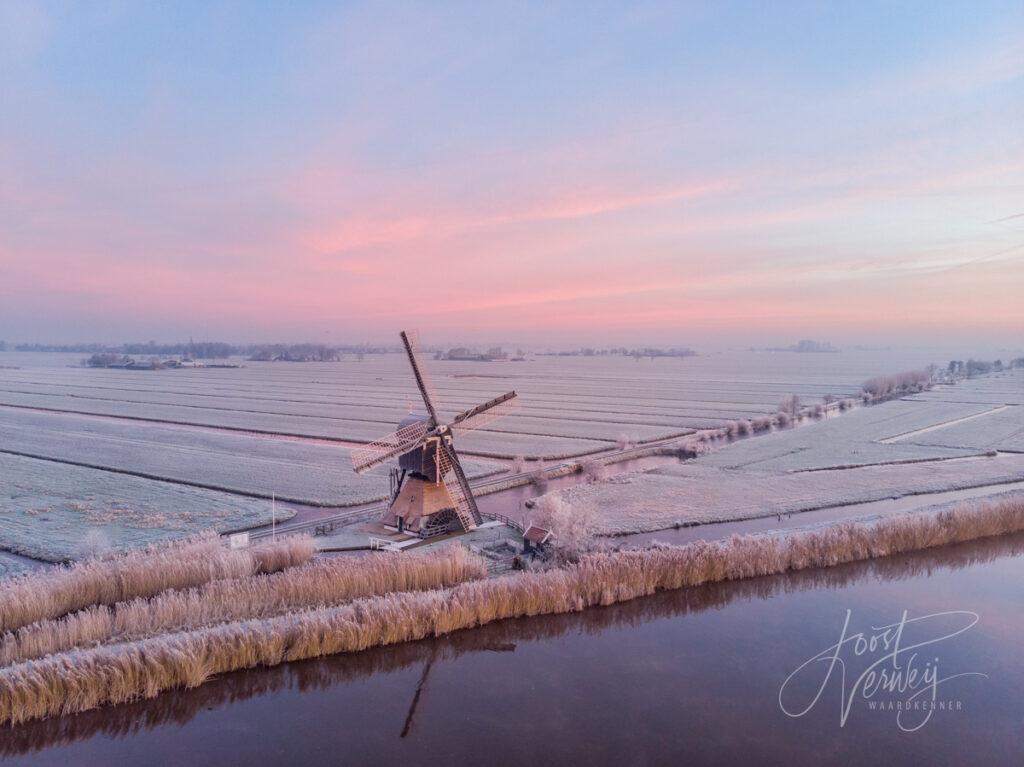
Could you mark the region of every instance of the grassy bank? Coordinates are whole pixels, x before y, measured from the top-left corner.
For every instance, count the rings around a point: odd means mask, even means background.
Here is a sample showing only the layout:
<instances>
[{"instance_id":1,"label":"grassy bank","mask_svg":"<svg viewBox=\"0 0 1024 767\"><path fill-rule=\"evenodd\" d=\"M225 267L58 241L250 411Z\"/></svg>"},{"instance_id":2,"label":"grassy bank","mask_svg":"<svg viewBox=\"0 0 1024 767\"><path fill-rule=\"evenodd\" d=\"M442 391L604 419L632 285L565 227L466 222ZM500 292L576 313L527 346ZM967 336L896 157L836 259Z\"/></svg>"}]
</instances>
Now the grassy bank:
<instances>
[{"instance_id":1,"label":"grassy bank","mask_svg":"<svg viewBox=\"0 0 1024 767\"><path fill-rule=\"evenodd\" d=\"M336 605L358 598L397 592L440 588L487 576L486 563L460 546L450 546L432 553L391 554L371 557L318 559L274 574L213 581L195 589L165 591L149 599L139 598L110 605L95 605L57 619L39 621L0 636L0 664L8 665L76 648L139 639L244 619L263 618L317 606Z\"/></svg>"},{"instance_id":2,"label":"grassy bank","mask_svg":"<svg viewBox=\"0 0 1024 767\"><path fill-rule=\"evenodd\" d=\"M870 525L849 523L792 535L736 536L730 540L588 555L578 563L560 569L465 583L446 589L396 593L364 599L343 606L319 608L257 620L240 621L133 642L64 653L0 670L0 721L11 722L88 710L102 705L155 696L165 689L198 686L215 674L425 638L513 617L570 612L632 599L661 590L829 566L1024 530L1024 497L987 505L887 519Z\"/></svg>"},{"instance_id":3,"label":"grassy bank","mask_svg":"<svg viewBox=\"0 0 1024 767\"><path fill-rule=\"evenodd\" d=\"M310 560L315 552L311 542L304 539L290 538L248 549L231 550L224 547L218 535L210 533L129 552L91 559L9 580L0 585L0 631L8 632L37 621L55 618L94 605L111 605L137 597L150 597L169 589L183 589L226 578L235 578L276 571Z\"/></svg>"}]
</instances>

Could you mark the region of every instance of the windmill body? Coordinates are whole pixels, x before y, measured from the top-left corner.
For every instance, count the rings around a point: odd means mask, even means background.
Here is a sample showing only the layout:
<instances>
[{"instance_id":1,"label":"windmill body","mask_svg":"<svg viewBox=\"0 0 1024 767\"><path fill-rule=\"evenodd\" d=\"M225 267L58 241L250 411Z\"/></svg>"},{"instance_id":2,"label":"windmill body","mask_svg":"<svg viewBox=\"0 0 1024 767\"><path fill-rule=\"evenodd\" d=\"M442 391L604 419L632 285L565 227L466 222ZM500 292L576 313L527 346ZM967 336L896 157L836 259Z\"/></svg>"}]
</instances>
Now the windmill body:
<instances>
[{"instance_id":1,"label":"windmill body","mask_svg":"<svg viewBox=\"0 0 1024 767\"><path fill-rule=\"evenodd\" d=\"M388 509L382 519L383 523L403 531L425 536L446 533L455 521L455 501L438 473L440 442L445 439L450 448L453 439L448 435L427 438L421 446L399 456L395 490L391 497ZM415 424L429 421L429 416L410 415L401 422L400 429Z\"/></svg>"},{"instance_id":2,"label":"windmill body","mask_svg":"<svg viewBox=\"0 0 1024 767\"><path fill-rule=\"evenodd\" d=\"M427 411L426 415L410 415L403 419L394 433L352 452L353 469L359 473L397 459L397 467L392 469L392 494L382 522L397 529L424 537L472 529L481 524L482 519L455 448L455 437L479 427L507 413L516 403L514 390L459 414L448 423L440 421L424 367L420 363L415 339L404 331L401 336L415 379Z\"/></svg>"}]
</instances>

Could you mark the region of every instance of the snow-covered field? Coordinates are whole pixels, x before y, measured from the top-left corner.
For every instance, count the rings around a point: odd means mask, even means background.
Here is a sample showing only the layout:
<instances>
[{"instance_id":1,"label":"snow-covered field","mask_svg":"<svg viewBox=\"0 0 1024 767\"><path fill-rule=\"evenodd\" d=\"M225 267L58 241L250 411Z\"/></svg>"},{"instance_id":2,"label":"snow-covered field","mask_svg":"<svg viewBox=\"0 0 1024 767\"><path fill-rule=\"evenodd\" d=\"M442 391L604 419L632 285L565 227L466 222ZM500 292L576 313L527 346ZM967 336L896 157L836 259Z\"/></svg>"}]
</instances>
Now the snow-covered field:
<instances>
[{"instance_id":1,"label":"snow-covered field","mask_svg":"<svg viewBox=\"0 0 1024 767\"><path fill-rule=\"evenodd\" d=\"M357 408L346 408L351 411L362 411L361 418L339 417L333 405L247 403L250 409L233 409L195 404L190 395L178 395L186 404L165 404L90 398L75 394L31 394L0 391L0 405L162 422L357 442L368 442L392 431L409 409L398 409L393 418L387 418L376 411ZM512 441L530 452L551 456L587 452L604 446L587 446L583 440L615 441L624 430L645 441L687 433L687 427L656 426L567 419L511 416L487 430L467 437L467 449L485 454L508 453L503 441L506 432L529 439ZM274 412L253 410L257 407L273 407ZM292 411L310 411L297 414Z\"/></svg>"},{"instance_id":2,"label":"snow-covered field","mask_svg":"<svg viewBox=\"0 0 1024 767\"><path fill-rule=\"evenodd\" d=\"M81 355L0 353L0 449L52 458L45 462L5 455L0 480L1 513L11 518L0 544L57 558L74 554L87 527L100 526L116 545L129 545L206 526L239 528L268 521L265 502L188 486L183 483L331 505L352 504L378 497L386 483L386 467L361 478L350 471L348 447L390 433L408 411L422 409L405 357L396 353L330 363L244 363L244 367L147 371L91 369L80 366ZM959 356L849 350L838 354L802 354L732 351L687 358L632 359L619 356L538 356L526 362L426 362L442 414L448 416L514 388L520 394L521 411L459 439L470 473L478 476L494 466L471 456L567 458L609 450L622 440L642 443L774 412L783 398L794 393L806 404L857 394L864 379ZM939 400L928 394L885 408L871 408L819 425L746 441L704 460L707 470L738 466L767 471L972 455L990 449L978 440L928 429L937 417L952 421L977 415L1005 401L1018 380L993 376L968 398ZM1013 449L1020 435L1009 426L997 441L1001 449ZM959 422L963 428L982 428L985 417ZM115 469L144 477L70 464ZM846 434L829 430L848 422ZM908 432L923 440L906 442Z\"/></svg>"},{"instance_id":3,"label":"snow-covered field","mask_svg":"<svg viewBox=\"0 0 1024 767\"><path fill-rule=\"evenodd\" d=\"M895 444L907 445L955 447L970 449L1024 452L1024 406L1008 406L1004 408L993 408L986 413L974 418L922 433L900 438Z\"/></svg>"},{"instance_id":4,"label":"snow-covered field","mask_svg":"<svg viewBox=\"0 0 1024 767\"><path fill-rule=\"evenodd\" d=\"M225 532L271 523L271 508L269 502L126 475L4 454L0 454L0 548L45 560L58 561L81 556L91 541L104 542L118 549L137 547L159 540L185 536L207 529ZM293 516L294 512L279 506L276 512L280 521Z\"/></svg>"},{"instance_id":5,"label":"snow-covered field","mask_svg":"<svg viewBox=\"0 0 1024 767\"><path fill-rule=\"evenodd\" d=\"M511 389L519 391L522 411L465 438L460 445L463 451L488 456L569 457L607 449L623 437L641 442L724 425L728 420L775 412L781 399L794 392L809 404L827 395L855 395L864 379L912 364L891 354L851 351L838 354L798 354L743 352L711 353L689 358L632 359L619 356L571 357L538 357L525 362L474 362L426 361L442 412L450 415ZM247 363L239 369L187 369L150 372L88 369L78 366L80 355L67 355L64 368L54 365L54 355L5 354L18 369L0 369L0 404L68 411L349 441L368 441L389 432L410 409L422 409L405 357L394 353L333 363Z\"/></svg>"},{"instance_id":6,"label":"snow-covered field","mask_svg":"<svg viewBox=\"0 0 1024 767\"><path fill-rule=\"evenodd\" d=\"M797 512L898 497L1019 481L1024 480L1024 455L993 458L974 458L922 463L866 466L854 469L839 469L793 473L771 473L726 469L693 463L618 477L603 483L578 485L560 492L572 505L590 505L597 510L598 532L606 535L661 530L674 525L715 522Z\"/></svg>"},{"instance_id":7,"label":"snow-covered field","mask_svg":"<svg viewBox=\"0 0 1024 767\"><path fill-rule=\"evenodd\" d=\"M1024 450L1020 449L1024 426L1024 406L1018 405L1024 388L1024 373L1018 372L969 380L920 395L854 410L837 418L740 441L702 456L692 462L560 491L571 503L595 507L601 534L654 531L675 525L712 522L796 512L926 493L933 493L1024 480Z\"/></svg>"},{"instance_id":8,"label":"snow-covered field","mask_svg":"<svg viewBox=\"0 0 1024 767\"><path fill-rule=\"evenodd\" d=\"M700 458L701 463L726 468L747 468L762 471L794 471L832 467L966 456L985 452L977 449L963 449L882 441L905 433L988 411L993 406L936 401L928 402L897 400L875 406L857 408L840 416L822 422L739 442Z\"/></svg>"},{"instance_id":9,"label":"snow-covered field","mask_svg":"<svg viewBox=\"0 0 1024 767\"><path fill-rule=\"evenodd\" d=\"M352 472L349 449L340 445L297 440L258 438L237 433L22 410L0 409L0 450L131 473L152 478L266 497L313 505L346 506L385 498L388 488L388 466L380 466L361 476ZM468 459L463 463L468 475L478 477L506 470L499 464Z\"/></svg>"},{"instance_id":10,"label":"snow-covered field","mask_svg":"<svg viewBox=\"0 0 1024 767\"><path fill-rule=\"evenodd\" d=\"M915 404L933 407L939 405L978 408L976 414L901 435L894 440L895 445L954 448L990 451L1024 452L1024 372L1020 369L967 381L953 387L942 387L910 398Z\"/></svg>"},{"instance_id":11,"label":"snow-covered field","mask_svg":"<svg viewBox=\"0 0 1024 767\"><path fill-rule=\"evenodd\" d=\"M1024 452L1024 370L1018 369L962 382L954 387L943 387L909 398L916 403L932 406L939 404L977 407L980 411L976 415L903 435L895 440L896 444L1016 452Z\"/></svg>"},{"instance_id":12,"label":"snow-covered field","mask_svg":"<svg viewBox=\"0 0 1024 767\"><path fill-rule=\"evenodd\" d=\"M912 396L911 399L927 401L932 400L966 402L993 405L1024 405L1024 371L1018 368L963 381L953 387L937 387L933 390Z\"/></svg>"}]
</instances>

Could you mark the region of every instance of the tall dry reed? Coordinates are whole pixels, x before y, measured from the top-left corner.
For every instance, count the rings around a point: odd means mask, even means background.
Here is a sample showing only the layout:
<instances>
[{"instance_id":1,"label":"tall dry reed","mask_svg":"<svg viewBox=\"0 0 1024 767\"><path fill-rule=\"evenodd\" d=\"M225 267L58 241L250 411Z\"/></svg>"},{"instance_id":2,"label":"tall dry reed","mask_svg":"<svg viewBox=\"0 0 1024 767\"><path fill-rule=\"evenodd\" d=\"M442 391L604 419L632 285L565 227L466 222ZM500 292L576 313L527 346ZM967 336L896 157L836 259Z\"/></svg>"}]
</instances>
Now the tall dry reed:
<instances>
[{"instance_id":1,"label":"tall dry reed","mask_svg":"<svg viewBox=\"0 0 1024 767\"><path fill-rule=\"evenodd\" d=\"M270 575L214 581L197 588L163 592L151 598L139 598L109 606L99 604L54 620L40 621L0 636L0 664L7 665L79 647L136 639L244 619L269 617L293 610L339 604L353 599L402 591L424 590L451 586L488 575L485 562L460 546L449 546L432 553L388 554L362 558L343 557L316 560Z\"/></svg>"},{"instance_id":2,"label":"tall dry reed","mask_svg":"<svg viewBox=\"0 0 1024 767\"><path fill-rule=\"evenodd\" d=\"M152 697L170 688L198 686L214 674L436 636L510 617L578 611L593 605L607 605L668 589L837 564L1024 530L1024 499L1018 498L980 507L887 519L871 525L850 523L792 535L736 536L727 540L590 555L571 567L467 583L443 590L393 593L336 607L322 608L265 619L232 623L130 643L64 653L0 670L0 722L13 722L92 709L102 705Z\"/></svg>"},{"instance_id":3,"label":"tall dry reed","mask_svg":"<svg viewBox=\"0 0 1024 767\"><path fill-rule=\"evenodd\" d=\"M0 631L12 631L37 621L55 618L94 605L108 605L137 597L148 597L169 589L189 588L219 579L244 577L262 572L271 572L308 561L315 552L312 542L304 537L290 537L249 549L232 550L225 547L216 534L209 533L182 540L155 544L145 549L90 559L71 565L13 578L0 585Z\"/></svg>"}]
</instances>

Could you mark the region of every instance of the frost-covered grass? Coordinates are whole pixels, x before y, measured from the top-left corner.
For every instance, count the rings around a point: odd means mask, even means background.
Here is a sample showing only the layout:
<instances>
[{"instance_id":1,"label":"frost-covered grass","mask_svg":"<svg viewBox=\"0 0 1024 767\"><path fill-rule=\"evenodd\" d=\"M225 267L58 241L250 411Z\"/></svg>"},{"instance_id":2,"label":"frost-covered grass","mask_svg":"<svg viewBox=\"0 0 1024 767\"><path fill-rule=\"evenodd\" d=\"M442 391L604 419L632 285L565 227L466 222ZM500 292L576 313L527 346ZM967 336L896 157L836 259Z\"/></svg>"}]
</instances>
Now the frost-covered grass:
<instances>
[{"instance_id":1,"label":"frost-covered grass","mask_svg":"<svg viewBox=\"0 0 1024 767\"><path fill-rule=\"evenodd\" d=\"M539 435L543 436L572 437L610 441L615 440L625 427L638 436L639 441L644 442L684 434L690 430L685 427L663 426L655 426L633 423L625 425L621 422L612 423L595 420L566 419L550 417L540 417L532 415L511 415L501 419L488 428L487 434L495 432Z\"/></svg>"},{"instance_id":2,"label":"frost-covered grass","mask_svg":"<svg viewBox=\"0 0 1024 767\"><path fill-rule=\"evenodd\" d=\"M0 390L0 403L111 415L115 414L165 420L267 430L267 424L275 424L294 433L307 433L311 425L304 419L315 419L324 429L337 428L322 435L350 434L353 439L363 438L367 432L379 436L399 422L408 412L408 402L350 404L270 398L261 393L249 397L121 390L92 387L66 387L38 385L9 386ZM594 411L567 418L565 412L542 408L531 409L530 413L510 417L493 426L494 430L546 436L612 440L625 423L632 423L643 439L654 439L677 433L693 419L702 422L723 418L726 411L690 412L691 417L624 417L615 413ZM478 404L467 399L464 407Z\"/></svg>"},{"instance_id":3,"label":"frost-covered grass","mask_svg":"<svg viewBox=\"0 0 1024 767\"><path fill-rule=\"evenodd\" d=\"M539 357L527 363L457 363L428 360L442 412L451 414L513 388L519 392L524 410L464 439L462 450L488 456L565 458L609 448L624 431L643 441L697 429L725 427L729 421L773 414L781 397L793 393L809 405L828 395L851 396L866 377L890 371L895 363L876 355L831 355L830 363L784 355L730 353L675 360L632 360L619 357L589 358ZM419 398L402 355L383 355L332 363L273 364L256 362L235 370L171 370L148 373L32 365L31 358L22 359L22 370L0 370L0 403L177 422L338 440L369 441L391 430L411 405L420 408Z\"/></svg>"},{"instance_id":4,"label":"frost-covered grass","mask_svg":"<svg viewBox=\"0 0 1024 767\"><path fill-rule=\"evenodd\" d=\"M612 534L653 531L678 524L713 522L811 510L920 493L943 491L1024 480L1024 456L987 457L991 450L1013 450L1024 433L1024 408L975 401L977 392L1010 392L1006 384L986 377L963 382L927 394L856 409L838 417L743 440L698 456L693 463L561 491L569 503L598 509L598 532ZM759 428L758 418L750 423L755 435ZM737 423L736 434L745 430Z\"/></svg>"},{"instance_id":5,"label":"frost-covered grass","mask_svg":"<svg viewBox=\"0 0 1024 767\"><path fill-rule=\"evenodd\" d=\"M308 561L315 551L309 539L297 537L286 538L249 549L227 549L215 535L203 534L183 540L159 543L142 550L91 558L68 567L51 568L12 579L0 585L0 631L9 632L39 621L57 618L70 612L94 605L113 605L128 599L150 597L170 589L186 589L215 581L275 572Z\"/></svg>"},{"instance_id":6,"label":"frost-covered grass","mask_svg":"<svg viewBox=\"0 0 1024 767\"><path fill-rule=\"evenodd\" d=\"M448 545L434 552L317 559L269 574L213 580L188 589L174 588L114 603L105 601L59 617L40 620L0 635L0 665L8 665L76 648L138 639L249 618L263 618L312 607L334 605L374 595L450 586L488 575L485 563L461 546ZM293 555L292 548L302 553L306 559L312 550L310 540L292 539L269 545ZM21 591L30 591L36 580L31 577L16 583ZM53 577L40 577L40 591ZM228 553L234 558L244 558L246 551ZM9 598L0 591L0 599Z\"/></svg>"},{"instance_id":7,"label":"frost-covered grass","mask_svg":"<svg viewBox=\"0 0 1024 767\"><path fill-rule=\"evenodd\" d=\"M992 406L969 403L896 400L873 406L854 409L839 417L737 443L701 457L699 463L726 468L747 468L759 471L787 471L917 460L931 460L979 454L982 450L927 446L900 442L885 444L882 440L987 411Z\"/></svg>"},{"instance_id":8,"label":"frost-covered grass","mask_svg":"<svg viewBox=\"0 0 1024 767\"><path fill-rule=\"evenodd\" d=\"M119 417L157 423L187 425L277 435L320 438L350 442L370 442L394 430L398 422L333 420L309 416L296 416L207 409L190 409L178 406L148 405L67 398L47 399L41 395L19 395L0 395L0 403L58 410L71 413ZM481 455L508 458L521 453L534 457L559 458L585 454L609 448L612 443L595 439L478 430L464 437L459 444L464 451Z\"/></svg>"},{"instance_id":9,"label":"frost-covered grass","mask_svg":"<svg viewBox=\"0 0 1024 767\"><path fill-rule=\"evenodd\" d=\"M896 444L912 446L935 446L939 447L1024 452L1024 406L1013 406L1003 409L997 409L975 418L917 434L912 434L898 440Z\"/></svg>"},{"instance_id":10,"label":"frost-covered grass","mask_svg":"<svg viewBox=\"0 0 1024 767\"><path fill-rule=\"evenodd\" d=\"M409 411L401 409L393 419L386 419L372 412L363 411L362 417L342 418L331 415L331 407L321 406L294 407L274 405L275 411L268 412L195 406L183 404L155 404L71 396L0 392L0 404L97 415L117 416L166 423L174 423L278 434L328 438L338 440L367 442L393 431L399 421ZM622 428L621 424L551 418L511 417L494 426L494 430L510 431L522 436L612 440ZM633 424L633 428L645 439L653 439L681 432L681 427L663 427ZM302 409L309 411L304 414L276 411ZM493 430L485 430L482 434L493 434ZM370 416L381 420L367 420Z\"/></svg>"},{"instance_id":11,"label":"frost-covered grass","mask_svg":"<svg viewBox=\"0 0 1024 767\"><path fill-rule=\"evenodd\" d=\"M382 396L378 390L351 392L344 398L328 397L296 402L293 398L301 394L283 393L280 400L262 392L245 398L235 395L153 392L110 388L7 383L0 385L0 402L70 409L100 407L97 403L122 401L132 406L132 413L142 412L134 406L150 404L162 406L272 414L393 423L404 417L412 400L406 397ZM522 423L522 432L565 436L592 436L578 430L587 424L634 424L665 428L684 428L717 423L741 413L752 414L763 413L771 408L764 395L755 395L751 401L723 401L714 394L695 391L680 399L629 399L623 395L593 396L580 395L581 402L563 402L560 398L542 395L532 400L527 416L551 421L535 425L528 421ZM469 397L460 397L456 403L448 402L450 414L479 403ZM193 413L189 421L203 415Z\"/></svg>"},{"instance_id":12,"label":"frost-covered grass","mask_svg":"<svg viewBox=\"0 0 1024 767\"><path fill-rule=\"evenodd\" d=\"M88 417L0 408L0 449L134 473L144 476L253 495L305 504L339 506L357 504L382 499L388 493L388 466L381 466L362 476L350 471L350 449L337 445L285 439L257 438L248 435ZM471 479L504 470L500 464L465 459L464 466ZM52 471L63 471L58 465Z\"/></svg>"},{"instance_id":13,"label":"frost-covered grass","mask_svg":"<svg viewBox=\"0 0 1024 767\"><path fill-rule=\"evenodd\" d=\"M0 548L50 561L62 561L80 558L87 553L90 531L97 531L101 540L117 550L136 548L167 539L180 538L211 529L221 532L243 529L271 523L271 510L269 502L168 483L0 453ZM277 512L278 521L292 517L295 513L279 505Z\"/></svg>"},{"instance_id":14,"label":"frost-covered grass","mask_svg":"<svg viewBox=\"0 0 1024 767\"><path fill-rule=\"evenodd\" d=\"M5 404L85 414L114 416L158 422L224 428L228 429L353 441L370 441L393 429L395 421L342 420L274 413L260 413L249 411L206 408L192 408L185 405L164 405L52 395L5 393L0 396L0 403Z\"/></svg>"},{"instance_id":15,"label":"frost-covered grass","mask_svg":"<svg viewBox=\"0 0 1024 767\"><path fill-rule=\"evenodd\" d=\"M624 475L600 484L582 484L557 492L570 505L595 509L597 533L608 535L657 531L681 524L709 523L804 511L924 493L937 492L1024 480L1024 456L1006 456L997 458L969 458L927 463L865 466L860 468L794 473L767 473L726 469L694 463L666 467L640 474Z\"/></svg>"},{"instance_id":16,"label":"frost-covered grass","mask_svg":"<svg viewBox=\"0 0 1024 767\"><path fill-rule=\"evenodd\" d=\"M363 478L351 473L344 446L241 433L244 429L355 441L373 440L389 430L418 398L404 357L387 355L356 361L289 365L253 363L241 369L172 370L149 373L35 366L26 361L20 370L0 370L0 402L87 411L122 419L42 413L0 406L0 448L233 491L329 505L353 504L381 496L387 467ZM678 360L631 361L623 358L539 358L528 363L486 364L428 362L442 411L449 414L514 388L525 406L518 414L459 440L463 453L506 458L518 455L556 460L609 450L621 441L630 444L699 428L723 428L737 436L772 422L780 401L791 394L810 407L827 395L842 397L856 393L864 379L917 363L869 355L769 355L731 353ZM1 546L47 559L75 558L98 540L123 549L212 527L221 530L242 529L270 521L268 504L195 488L53 463L0 457L4 473ZM971 450L899 445L818 454L842 463L960 455ZM811 434L807 427L763 438L782 466L816 468L821 461L792 460L813 450L770 447L782 436ZM123 416L223 427L210 429L127 420ZM886 437L914 427L915 421L893 419ZM943 403L969 413L976 404ZM489 467L466 466L474 476Z\"/></svg>"},{"instance_id":17,"label":"frost-covered grass","mask_svg":"<svg viewBox=\"0 0 1024 767\"><path fill-rule=\"evenodd\" d=\"M946 424L918 433L909 433L897 440L898 444L986 450L1024 452L1024 370L1015 370L961 381L951 387L942 387L913 398L914 402L928 407L947 406L973 407L977 409L974 415L981 415Z\"/></svg>"},{"instance_id":18,"label":"frost-covered grass","mask_svg":"<svg viewBox=\"0 0 1024 767\"><path fill-rule=\"evenodd\" d=\"M603 451L614 447L614 443L609 441L585 439L574 439L478 430L457 438L459 451L464 454L507 459L511 459L518 455L547 460L554 460L580 456Z\"/></svg>"},{"instance_id":19,"label":"frost-covered grass","mask_svg":"<svg viewBox=\"0 0 1024 767\"><path fill-rule=\"evenodd\" d=\"M958 381L954 386L937 386L928 392L912 395L909 399L920 401L947 401L970 402L978 404L1001 405L1005 404L1016 405L1024 405L1024 369L1016 369Z\"/></svg>"},{"instance_id":20,"label":"frost-covered grass","mask_svg":"<svg viewBox=\"0 0 1024 767\"><path fill-rule=\"evenodd\" d=\"M742 449L732 454L732 446L700 456L698 462L711 466L742 469L760 472L788 472L918 461L940 460L983 454L981 450L882 444L871 442L848 442L827 440L816 435L801 435L795 440L776 440L774 435L766 436L761 450L752 449L744 444L735 446Z\"/></svg>"},{"instance_id":21,"label":"frost-covered grass","mask_svg":"<svg viewBox=\"0 0 1024 767\"><path fill-rule=\"evenodd\" d=\"M571 612L628 600L665 590L835 565L1024 530L1024 503L1018 500L933 514L906 515L868 525L846 524L790 535L735 536L727 540L587 555L572 565L545 571L463 583L451 588L420 592L398 592L346 604L261 619L236 622L125 643L57 654L38 661L14 665L0 671L0 722L19 722L61 713L66 714L157 695L167 689L197 687L217 674L437 636L513 617Z\"/></svg>"},{"instance_id":22,"label":"frost-covered grass","mask_svg":"<svg viewBox=\"0 0 1024 767\"><path fill-rule=\"evenodd\" d=\"M15 556L10 555L4 552L0 552L0 580L29 572L33 569L30 565Z\"/></svg>"}]
</instances>

